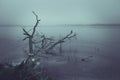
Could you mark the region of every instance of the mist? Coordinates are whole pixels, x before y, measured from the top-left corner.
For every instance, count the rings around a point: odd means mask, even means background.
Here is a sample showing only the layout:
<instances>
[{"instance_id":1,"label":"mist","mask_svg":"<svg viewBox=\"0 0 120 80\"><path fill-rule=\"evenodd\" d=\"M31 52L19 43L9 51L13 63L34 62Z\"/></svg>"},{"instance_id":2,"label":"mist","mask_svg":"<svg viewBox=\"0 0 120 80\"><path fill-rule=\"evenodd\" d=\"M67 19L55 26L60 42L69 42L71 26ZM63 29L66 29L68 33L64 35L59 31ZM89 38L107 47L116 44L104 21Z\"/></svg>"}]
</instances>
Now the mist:
<instances>
[{"instance_id":1,"label":"mist","mask_svg":"<svg viewBox=\"0 0 120 80\"><path fill-rule=\"evenodd\" d=\"M119 23L120 21L120 17L119 19L120 14L120 10L119 5L120 1L118 0L110 0L112 1L106 0L99 0L101 1L94 0L88 1L90 0L60 0L62 1L56 0L35 0L37 1L31 0L32 1L26 0L10 0L12 1L4 0L0 0L0 15L1 19L0 21L3 21L0 23L4 23L2 22L9 24L31 25L34 24L33 18L34 20L33 14L32 16L31 12L34 11L38 14L42 21L41 25L42 24L45 25L49 25L66 24L86 24L103 23L108 23L106 24L113 23Z\"/></svg>"},{"instance_id":2,"label":"mist","mask_svg":"<svg viewBox=\"0 0 120 80\"><path fill-rule=\"evenodd\" d=\"M74 38L66 41L63 45L63 51L62 56L50 56L48 60L46 60L42 59L41 62L51 76L58 80L93 80L119 80L120 68L119 62L120 56L120 36L119 38L120 32L120 4L119 6L120 1L118 0L99 0L101 1L95 0L50 0L9 0L11 1L5 0L0 0L0 63L19 63L26 58L27 54L25 54L25 50L28 50L28 40L24 41L25 35L23 35L23 28L29 32L31 32L33 27L35 24L36 20L34 14L32 14L32 10L33 11L38 15L41 20L38 26L37 25L36 33L43 34L47 36L56 40L58 40L68 34L71 30L78 35ZM56 53L60 52L57 50L59 46L57 46L55 53Z\"/></svg>"}]
</instances>

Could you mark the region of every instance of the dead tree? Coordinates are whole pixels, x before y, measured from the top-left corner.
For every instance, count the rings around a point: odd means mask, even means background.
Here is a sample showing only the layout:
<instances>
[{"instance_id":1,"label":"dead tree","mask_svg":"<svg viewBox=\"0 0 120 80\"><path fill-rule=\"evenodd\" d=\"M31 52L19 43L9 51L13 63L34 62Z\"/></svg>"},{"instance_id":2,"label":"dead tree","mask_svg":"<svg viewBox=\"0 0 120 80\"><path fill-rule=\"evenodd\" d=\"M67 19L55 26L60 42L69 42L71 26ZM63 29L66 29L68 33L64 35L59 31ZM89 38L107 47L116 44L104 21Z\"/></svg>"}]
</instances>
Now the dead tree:
<instances>
[{"instance_id":1,"label":"dead tree","mask_svg":"<svg viewBox=\"0 0 120 80\"><path fill-rule=\"evenodd\" d=\"M38 53L47 54L53 55L51 51L53 50L53 47L54 49L57 45L61 44L60 45L66 41L68 39L70 39L76 36L76 35L77 34L73 33L72 29L69 34L68 34L64 37L60 39L57 41L56 42L53 38L49 38L45 36L47 35L40 35L39 38L40 36L40 41L37 43L36 43L32 40L35 38L36 29L40 21L40 19L38 19L38 15L36 15L33 11L33 15L34 14L36 18L36 22L34 26L33 25L32 33L31 34L23 28L24 34L26 37L22 40L24 40L28 39L29 43L29 53L28 57L25 62L29 62L28 63L30 62L31 63L33 58L37 60L37 58L43 57L45 57ZM38 50L34 49L37 47L34 48L34 45L37 44L38 45L39 44L38 48L40 48Z\"/></svg>"},{"instance_id":2,"label":"dead tree","mask_svg":"<svg viewBox=\"0 0 120 80\"><path fill-rule=\"evenodd\" d=\"M42 38L42 43L40 44L45 44L40 47L39 46L39 50L36 52L38 53L42 51L46 54L50 54L54 55L50 52L58 45L60 45L66 41L68 39L70 39L76 36L76 35L77 34L73 33L72 29L69 34L68 34L64 37L60 39L57 41L52 41L55 39L45 37L45 35L43 39ZM43 47L44 45L44 49ZM46 43L46 41L47 41L47 42ZM45 45L46 45L46 46L45 47ZM62 47L63 46L61 46L61 47Z\"/></svg>"},{"instance_id":3,"label":"dead tree","mask_svg":"<svg viewBox=\"0 0 120 80\"><path fill-rule=\"evenodd\" d=\"M35 14L35 12L32 13L34 14L36 18L36 22L32 30L33 30L32 33L33 34L31 34L23 28L24 34L26 37L22 40L24 40L28 39L29 41L29 55L27 59L27 62L29 60L31 56L34 56L33 44L33 40L36 30L37 27L40 21L40 19L38 19L38 15Z\"/></svg>"}]
</instances>

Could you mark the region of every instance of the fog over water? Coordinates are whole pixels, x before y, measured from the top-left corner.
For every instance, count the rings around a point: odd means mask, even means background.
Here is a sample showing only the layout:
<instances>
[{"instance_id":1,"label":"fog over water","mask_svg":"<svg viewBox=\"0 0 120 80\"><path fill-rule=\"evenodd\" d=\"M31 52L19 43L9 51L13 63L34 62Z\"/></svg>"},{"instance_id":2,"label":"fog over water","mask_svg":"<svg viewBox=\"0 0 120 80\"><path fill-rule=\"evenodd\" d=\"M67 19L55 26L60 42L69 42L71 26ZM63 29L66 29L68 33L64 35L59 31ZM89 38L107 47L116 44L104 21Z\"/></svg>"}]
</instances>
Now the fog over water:
<instances>
[{"instance_id":1,"label":"fog over water","mask_svg":"<svg viewBox=\"0 0 120 80\"><path fill-rule=\"evenodd\" d=\"M120 1L118 0L82 0L9 0L11 1L5 0L0 0L0 23L3 24L16 24L33 25L34 21L34 16L32 15L32 11L34 11L38 14L42 21L41 24L48 25L65 24L81 24L98 23L120 23L120 4L119 6Z\"/></svg>"},{"instance_id":2,"label":"fog over water","mask_svg":"<svg viewBox=\"0 0 120 80\"><path fill-rule=\"evenodd\" d=\"M58 79L56 80L111 80L120 80L120 62L119 64L120 56L120 0L0 0L0 62L4 63L5 62L19 62L26 57L27 54L24 53L24 48L25 50L28 46L27 40L26 42L22 40L24 37L22 29L24 27L27 31L31 32L32 26L20 26L23 25L34 25L35 23L35 17L32 13L33 10L37 15L38 15L41 20L39 26L36 31L40 33L40 34L44 34L53 38L58 39L61 37L63 37L68 34L72 29L77 35L77 37L67 41L64 45L63 43L65 55L68 57L68 56L72 56L72 58L80 60L87 57L92 56L89 60L88 58L86 62L78 61L78 65L77 63L73 64L68 62L69 63L65 63L65 61L59 62L58 63L54 61L56 58L48 65L48 71ZM107 25L92 26L88 26L91 24L105 24ZM19 25L17 26L10 26L8 25ZM112 25L117 23L117 26ZM7 26L2 26L2 25L6 25ZM84 25L85 26L80 26L80 25Z\"/></svg>"},{"instance_id":3,"label":"fog over water","mask_svg":"<svg viewBox=\"0 0 120 80\"><path fill-rule=\"evenodd\" d=\"M85 72L79 74L86 74L83 76L79 78L81 78L85 76L87 79L86 78L82 80L95 80L92 78L90 79L89 77L93 77L98 80L100 79L105 80L114 80L116 77L116 80L119 80L120 66L119 62L120 56L120 37L119 39L120 32L120 28L118 27L104 27L98 26L94 27L90 26L77 26L79 27L73 26L39 26L36 31L42 34L45 34L49 36L54 36L54 38L59 38L59 36L64 36L70 32L72 30L77 34L77 38L73 39L72 40L71 42L69 41L63 46L68 48L65 48L70 50L70 49L78 51L73 54L73 55L77 55L78 57L82 57L93 56L92 61L93 62L90 62L82 64L87 66L81 67L81 69L85 68L86 69ZM3 62L5 61L10 62L18 61L24 57L25 57L25 54L23 53L23 49L26 45L27 48L27 43L23 42L22 39L24 38L22 28L20 27L1 27L0 30L1 36L0 41L1 39L0 52L0 61ZM33 27L25 27L27 31ZM89 75L91 74L95 76L93 76ZM112 79L109 79L110 78Z\"/></svg>"}]
</instances>

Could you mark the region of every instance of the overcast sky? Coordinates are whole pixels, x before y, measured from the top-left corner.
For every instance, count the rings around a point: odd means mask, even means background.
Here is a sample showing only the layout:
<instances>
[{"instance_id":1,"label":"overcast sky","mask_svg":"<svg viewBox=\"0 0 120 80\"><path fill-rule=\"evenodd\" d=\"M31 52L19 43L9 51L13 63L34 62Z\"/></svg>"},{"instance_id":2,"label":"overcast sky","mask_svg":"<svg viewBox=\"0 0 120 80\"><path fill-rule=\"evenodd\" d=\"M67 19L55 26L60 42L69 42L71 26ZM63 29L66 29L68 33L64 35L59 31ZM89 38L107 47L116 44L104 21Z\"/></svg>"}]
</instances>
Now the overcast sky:
<instances>
[{"instance_id":1,"label":"overcast sky","mask_svg":"<svg viewBox=\"0 0 120 80\"><path fill-rule=\"evenodd\" d=\"M32 11L34 11L38 14L42 21L41 20L41 24L47 24L45 25L53 24L51 25L60 24L81 24L98 23L120 23L120 0L0 0L0 23L3 24L3 22L6 24L10 23L15 24L31 25L34 24L35 17L34 16L32 13Z\"/></svg>"}]
</instances>

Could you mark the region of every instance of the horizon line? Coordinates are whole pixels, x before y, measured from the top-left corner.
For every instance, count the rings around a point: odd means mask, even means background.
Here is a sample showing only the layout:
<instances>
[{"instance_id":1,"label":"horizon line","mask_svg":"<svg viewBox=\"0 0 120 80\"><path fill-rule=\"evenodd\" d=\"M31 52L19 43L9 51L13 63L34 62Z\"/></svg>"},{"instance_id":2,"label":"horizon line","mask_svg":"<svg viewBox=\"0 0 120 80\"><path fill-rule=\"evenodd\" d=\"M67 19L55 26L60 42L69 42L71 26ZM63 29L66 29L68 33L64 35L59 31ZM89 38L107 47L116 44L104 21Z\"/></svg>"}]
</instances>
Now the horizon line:
<instances>
[{"instance_id":1,"label":"horizon line","mask_svg":"<svg viewBox=\"0 0 120 80\"><path fill-rule=\"evenodd\" d=\"M102 24L99 23L97 24L55 24L43 25L40 26L120 26L120 24L114 24L116 23L111 24L107 23L109 24L100 23ZM30 27L34 25L23 25L17 24L19 25L15 24L0 24L0 27L26 27L30 26Z\"/></svg>"}]
</instances>

